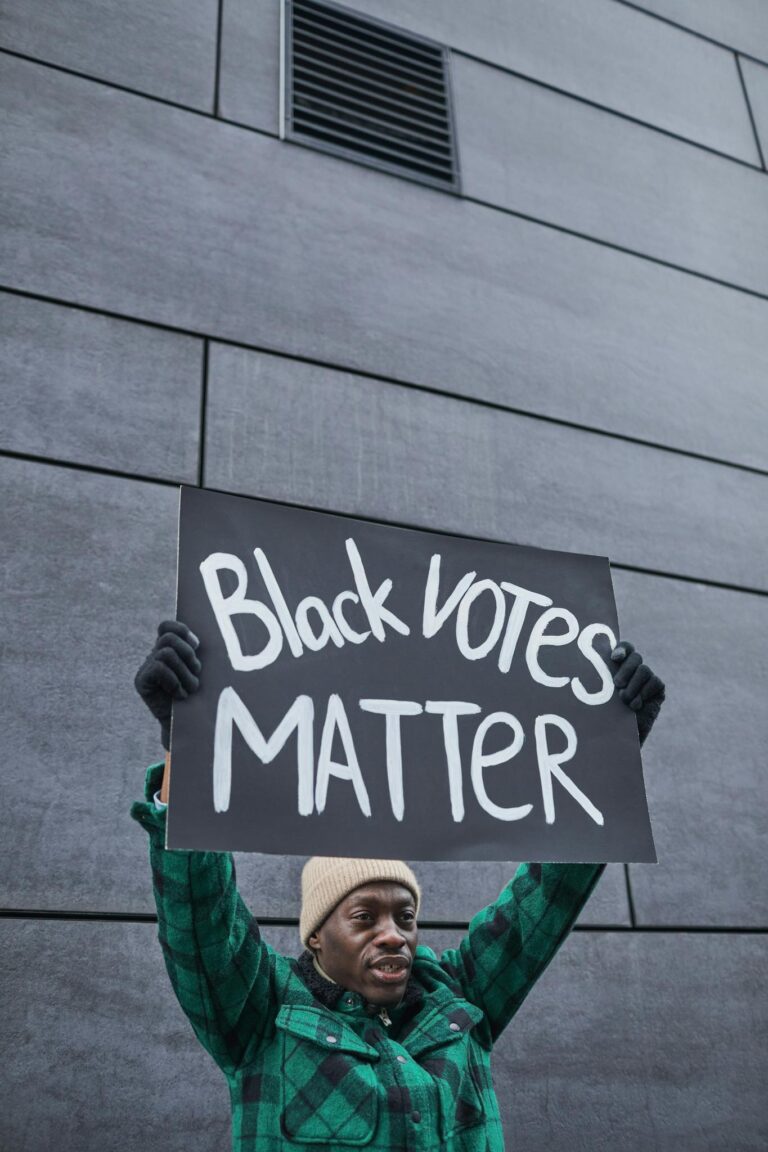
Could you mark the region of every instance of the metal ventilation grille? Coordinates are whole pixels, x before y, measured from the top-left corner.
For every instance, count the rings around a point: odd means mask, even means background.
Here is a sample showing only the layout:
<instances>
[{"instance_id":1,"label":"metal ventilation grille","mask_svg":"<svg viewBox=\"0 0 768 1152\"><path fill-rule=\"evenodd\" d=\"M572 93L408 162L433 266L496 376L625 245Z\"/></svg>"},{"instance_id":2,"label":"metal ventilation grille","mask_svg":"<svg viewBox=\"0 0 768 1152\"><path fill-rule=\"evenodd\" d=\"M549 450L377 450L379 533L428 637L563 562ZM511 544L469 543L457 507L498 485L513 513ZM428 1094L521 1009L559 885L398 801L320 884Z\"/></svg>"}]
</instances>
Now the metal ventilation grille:
<instances>
[{"instance_id":1,"label":"metal ventilation grille","mask_svg":"<svg viewBox=\"0 0 768 1152\"><path fill-rule=\"evenodd\" d=\"M335 5L309 0L286 0L286 136L336 154L457 192L458 179L448 72L444 47Z\"/></svg>"}]
</instances>

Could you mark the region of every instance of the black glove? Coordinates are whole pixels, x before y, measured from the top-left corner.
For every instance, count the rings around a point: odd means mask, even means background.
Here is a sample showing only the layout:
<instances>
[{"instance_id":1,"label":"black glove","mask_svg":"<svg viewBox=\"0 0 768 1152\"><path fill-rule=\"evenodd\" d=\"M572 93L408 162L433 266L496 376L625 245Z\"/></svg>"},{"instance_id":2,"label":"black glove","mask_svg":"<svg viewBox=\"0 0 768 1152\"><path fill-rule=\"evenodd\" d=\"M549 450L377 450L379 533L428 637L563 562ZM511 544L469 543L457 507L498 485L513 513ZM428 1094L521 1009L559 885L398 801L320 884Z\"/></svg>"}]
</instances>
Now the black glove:
<instances>
[{"instance_id":1,"label":"black glove","mask_svg":"<svg viewBox=\"0 0 768 1152\"><path fill-rule=\"evenodd\" d=\"M201 664L195 653L200 641L186 625L178 621L162 621L158 628L158 638L152 651L137 672L134 683L137 691L161 726L161 739L163 747L168 751L170 744L170 726L172 701L184 699L198 689Z\"/></svg>"},{"instance_id":2,"label":"black glove","mask_svg":"<svg viewBox=\"0 0 768 1152\"><path fill-rule=\"evenodd\" d=\"M633 644L621 640L611 654L611 660L621 665L614 677L614 684L619 690L619 696L636 714L640 744L644 743L658 715L665 697L665 685L643 661L642 656L636 652Z\"/></svg>"}]
</instances>

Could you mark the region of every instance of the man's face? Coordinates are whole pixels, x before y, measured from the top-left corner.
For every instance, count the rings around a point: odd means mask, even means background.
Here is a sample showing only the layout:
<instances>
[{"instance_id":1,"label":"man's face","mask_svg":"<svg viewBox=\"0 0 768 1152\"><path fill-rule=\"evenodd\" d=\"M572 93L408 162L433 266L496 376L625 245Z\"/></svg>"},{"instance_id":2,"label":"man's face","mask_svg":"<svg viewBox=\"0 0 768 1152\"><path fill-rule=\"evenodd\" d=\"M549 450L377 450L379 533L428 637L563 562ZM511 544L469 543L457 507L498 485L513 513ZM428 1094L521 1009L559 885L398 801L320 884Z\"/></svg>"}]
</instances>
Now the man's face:
<instances>
[{"instance_id":1,"label":"man's face","mask_svg":"<svg viewBox=\"0 0 768 1152\"><path fill-rule=\"evenodd\" d=\"M309 943L324 971L334 980L345 988L360 993L368 1002L384 1006L396 1006L404 994L418 939L414 896L405 886L390 882L374 882L357 888L341 901L318 930L310 936Z\"/></svg>"}]
</instances>

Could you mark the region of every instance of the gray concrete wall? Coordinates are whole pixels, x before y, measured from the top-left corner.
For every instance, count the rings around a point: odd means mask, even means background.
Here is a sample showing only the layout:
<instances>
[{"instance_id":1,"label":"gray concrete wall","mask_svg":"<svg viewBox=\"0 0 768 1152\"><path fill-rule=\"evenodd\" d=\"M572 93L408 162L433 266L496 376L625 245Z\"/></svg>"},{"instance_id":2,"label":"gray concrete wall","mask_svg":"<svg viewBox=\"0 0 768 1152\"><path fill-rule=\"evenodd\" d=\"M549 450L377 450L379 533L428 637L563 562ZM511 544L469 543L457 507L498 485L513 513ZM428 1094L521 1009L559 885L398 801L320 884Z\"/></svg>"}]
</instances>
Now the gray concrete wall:
<instances>
[{"instance_id":1,"label":"gray concrete wall","mask_svg":"<svg viewBox=\"0 0 768 1152\"><path fill-rule=\"evenodd\" d=\"M450 46L463 194L457 197L278 139L279 0L113 3L4 0L0 7L4 173L0 197L0 531L3 548L0 606L0 748L6 768L0 834L1 1152L207 1151L229 1147L227 1090L174 1003L157 945L144 836L126 814L159 747L156 728L131 686L159 618L173 613L177 483L192 483L415 526L610 556L622 629L668 683L668 700L643 756L660 864L609 868L571 937L498 1046L495 1071L510 1149L739 1151L768 1145L765 973L768 919L765 812L768 404L768 249L767 245L768 27L759 0L721 4L674 0L493 0L476 7L453 0L357 0L355 7ZM419 865L430 946L453 945L469 917L496 896L516 863ZM296 951L300 858L238 857L242 890L276 947Z\"/></svg>"}]
</instances>

